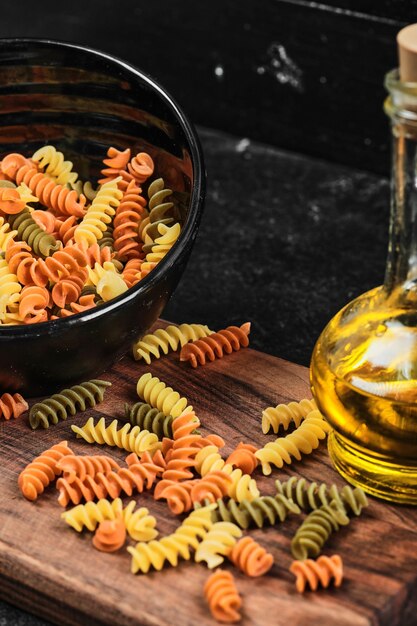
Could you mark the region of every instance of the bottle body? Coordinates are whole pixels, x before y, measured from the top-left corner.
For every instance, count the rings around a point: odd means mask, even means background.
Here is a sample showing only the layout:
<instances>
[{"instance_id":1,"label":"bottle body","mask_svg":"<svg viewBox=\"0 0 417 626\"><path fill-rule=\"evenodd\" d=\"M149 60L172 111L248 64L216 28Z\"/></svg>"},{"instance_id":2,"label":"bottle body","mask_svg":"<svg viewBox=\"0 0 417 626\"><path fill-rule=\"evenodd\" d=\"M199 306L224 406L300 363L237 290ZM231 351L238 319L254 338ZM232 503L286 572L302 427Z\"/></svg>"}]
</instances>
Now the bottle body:
<instances>
[{"instance_id":1,"label":"bottle body","mask_svg":"<svg viewBox=\"0 0 417 626\"><path fill-rule=\"evenodd\" d=\"M417 312L405 307L399 294L388 296L383 286L362 295L339 312L323 331L314 349L310 371L312 390L318 406L333 428L328 441L330 455L337 469L348 481L360 486L371 494L393 501L417 504Z\"/></svg>"},{"instance_id":2,"label":"bottle body","mask_svg":"<svg viewBox=\"0 0 417 626\"><path fill-rule=\"evenodd\" d=\"M317 341L312 358L310 371L312 391L318 406L333 428L328 440L329 452L335 466L348 481L362 487L369 493L393 501L417 505L417 84L401 84L395 71L387 75L386 84L390 93L385 108L391 119L393 145L391 184L391 210L389 248L384 284L360 296L343 308L328 324Z\"/></svg>"}]
</instances>

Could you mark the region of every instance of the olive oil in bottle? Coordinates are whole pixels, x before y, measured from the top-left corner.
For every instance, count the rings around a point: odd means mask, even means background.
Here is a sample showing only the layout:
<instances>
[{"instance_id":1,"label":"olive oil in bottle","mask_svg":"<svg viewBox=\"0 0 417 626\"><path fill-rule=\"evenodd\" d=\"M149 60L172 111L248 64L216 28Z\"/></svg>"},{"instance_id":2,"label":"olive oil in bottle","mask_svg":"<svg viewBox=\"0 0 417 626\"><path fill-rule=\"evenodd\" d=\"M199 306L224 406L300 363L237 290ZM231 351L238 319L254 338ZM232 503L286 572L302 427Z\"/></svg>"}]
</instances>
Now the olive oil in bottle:
<instances>
[{"instance_id":1,"label":"olive oil in bottle","mask_svg":"<svg viewBox=\"0 0 417 626\"><path fill-rule=\"evenodd\" d=\"M333 428L328 441L329 452L335 466L348 481L379 497L398 502L417 504L417 25L412 25L399 32L400 70L388 72L385 82L389 95L385 103L385 110L391 120L393 152L392 159L390 238L387 264L384 284L362 295L347 305L329 322L316 343L310 368L312 391L319 407Z\"/></svg>"}]
</instances>

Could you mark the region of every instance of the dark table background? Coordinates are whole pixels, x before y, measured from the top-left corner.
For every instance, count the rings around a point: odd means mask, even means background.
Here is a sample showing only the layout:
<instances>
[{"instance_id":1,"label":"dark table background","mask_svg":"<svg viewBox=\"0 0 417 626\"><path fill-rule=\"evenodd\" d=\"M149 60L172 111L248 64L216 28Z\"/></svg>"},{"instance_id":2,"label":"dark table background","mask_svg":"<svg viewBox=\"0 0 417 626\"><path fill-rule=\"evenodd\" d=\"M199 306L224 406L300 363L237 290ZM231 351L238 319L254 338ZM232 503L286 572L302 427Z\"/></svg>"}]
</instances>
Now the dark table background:
<instances>
[{"instance_id":1,"label":"dark table background","mask_svg":"<svg viewBox=\"0 0 417 626\"><path fill-rule=\"evenodd\" d=\"M396 65L395 35L403 25L417 21L417 0L388 0L355 2L348 0L327 0L321 4L304 0L212 0L202 8L190 0L119 1L75 0L62 6L51 0L40 0L36 3L20 1L1 4L0 37L24 36L63 40L94 47L128 60L158 80L173 95L198 128L207 166L207 198L205 212L192 256L180 284L163 315L174 322L200 322L216 329L250 320L252 347L308 366L313 346L324 325L346 302L383 281L388 238L389 210L389 124L382 111L384 73ZM0 601L0 626L40 626L47 623Z\"/></svg>"}]
</instances>

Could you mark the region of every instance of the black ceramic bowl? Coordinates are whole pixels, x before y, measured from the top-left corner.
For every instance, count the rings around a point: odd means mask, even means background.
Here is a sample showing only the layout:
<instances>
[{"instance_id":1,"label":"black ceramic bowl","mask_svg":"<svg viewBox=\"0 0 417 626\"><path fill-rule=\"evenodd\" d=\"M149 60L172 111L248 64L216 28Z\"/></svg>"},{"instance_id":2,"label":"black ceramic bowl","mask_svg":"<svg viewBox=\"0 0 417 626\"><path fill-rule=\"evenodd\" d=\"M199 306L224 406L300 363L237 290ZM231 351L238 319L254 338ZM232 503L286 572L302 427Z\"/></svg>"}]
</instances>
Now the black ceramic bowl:
<instances>
[{"instance_id":1,"label":"black ceramic bowl","mask_svg":"<svg viewBox=\"0 0 417 626\"><path fill-rule=\"evenodd\" d=\"M43 145L52 144L74 163L81 180L97 180L108 147L131 148L133 155L142 150L150 153L155 163L155 171L174 192L182 212L182 232L174 247L146 278L121 296L90 311L54 321L18 326L0 326L0 391L20 391L30 396L45 394L71 384L97 376L130 349L132 342L142 336L161 314L184 269L197 233L204 198L205 180L202 153L194 130L182 111L165 90L146 75L123 61L89 48L54 41L22 39L2 39L0 43L0 158L11 152L20 152L28 156Z\"/></svg>"}]
</instances>

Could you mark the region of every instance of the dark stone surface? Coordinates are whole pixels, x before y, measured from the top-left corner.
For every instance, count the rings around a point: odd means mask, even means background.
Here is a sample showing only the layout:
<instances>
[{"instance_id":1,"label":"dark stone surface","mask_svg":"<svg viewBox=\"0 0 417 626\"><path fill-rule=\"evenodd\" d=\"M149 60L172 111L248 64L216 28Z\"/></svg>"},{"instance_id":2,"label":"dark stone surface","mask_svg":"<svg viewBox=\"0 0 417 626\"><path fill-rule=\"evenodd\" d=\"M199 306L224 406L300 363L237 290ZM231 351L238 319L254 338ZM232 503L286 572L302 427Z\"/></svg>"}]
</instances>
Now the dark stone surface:
<instances>
[{"instance_id":1,"label":"dark stone surface","mask_svg":"<svg viewBox=\"0 0 417 626\"><path fill-rule=\"evenodd\" d=\"M215 329L249 320L253 323L251 337L252 347L308 366L314 343L326 322L349 300L382 281L385 267L389 213L389 180L365 172L279 150L242 139L199 128L206 160L208 177L206 210L192 256L181 282L164 314L165 318L178 322L202 322ZM47 623L0 602L0 626L40 626Z\"/></svg>"},{"instance_id":2,"label":"dark stone surface","mask_svg":"<svg viewBox=\"0 0 417 626\"><path fill-rule=\"evenodd\" d=\"M271 147L200 129L208 175L206 208L195 249L183 278L164 314L168 320L204 322L215 329L249 320L253 323L251 335L252 347L308 366L313 346L323 326L349 300L383 281L388 237L389 207L389 183L387 179L349 168L275 149Z\"/></svg>"},{"instance_id":3,"label":"dark stone surface","mask_svg":"<svg viewBox=\"0 0 417 626\"><path fill-rule=\"evenodd\" d=\"M408 22L417 21L417 0L386 0L376 1L330 0L324 3L308 0L259 0L254 8L253 1L218 0L197 4L192 0L137 2L119 0L116 11L113 3L95 0L58 3L54 0L43 0L41 10L36 2L2 2L0 37L46 37L91 46L122 58L154 76L177 100L195 123L239 135L245 134L258 141L355 166L359 161L362 168L388 175L388 162L386 158L387 122L381 106L386 95L383 85L385 73L397 65L395 34Z\"/></svg>"}]
</instances>

